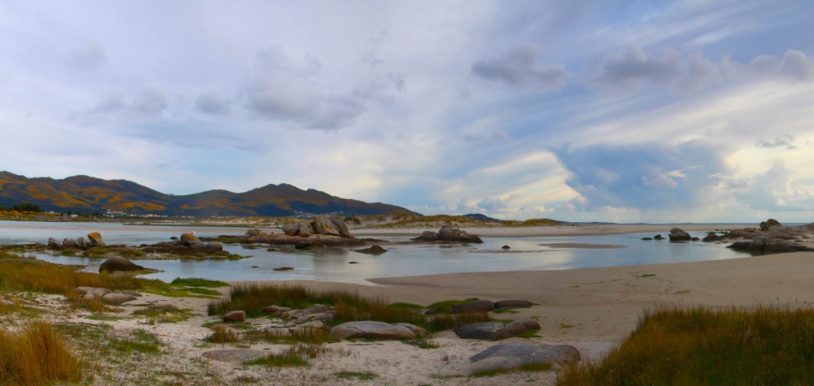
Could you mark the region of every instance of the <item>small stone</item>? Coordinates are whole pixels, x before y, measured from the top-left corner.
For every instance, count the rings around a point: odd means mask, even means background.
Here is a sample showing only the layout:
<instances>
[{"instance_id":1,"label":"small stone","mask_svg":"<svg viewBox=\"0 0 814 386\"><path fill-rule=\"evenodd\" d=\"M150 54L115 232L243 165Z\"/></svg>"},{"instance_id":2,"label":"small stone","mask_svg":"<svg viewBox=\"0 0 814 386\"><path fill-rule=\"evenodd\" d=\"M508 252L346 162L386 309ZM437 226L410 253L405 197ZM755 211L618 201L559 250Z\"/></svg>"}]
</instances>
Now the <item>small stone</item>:
<instances>
[{"instance_id":1,"label":"small stone","mask_svg":"<svg viewBox=\"0 0 814 386\"><path fill-rule=\"evenodd\" d=\"M533 303L527 300L512 299L510 300L502 300L494 303L495 308L500 309L526 308L529 308L533 306Z\"/></svg>"},{"instance_id":2,"label":"small stone","mask_svg":"<svg viewBox=\"0 0 814 386\"><path fill-rule=\"evenodd\" d=\"M234 311L230 311L224 314L223 319L224 322L244 322L246 317L246 315L245 311L240 310L236 310Z\"/></svg>"}]
</instances>

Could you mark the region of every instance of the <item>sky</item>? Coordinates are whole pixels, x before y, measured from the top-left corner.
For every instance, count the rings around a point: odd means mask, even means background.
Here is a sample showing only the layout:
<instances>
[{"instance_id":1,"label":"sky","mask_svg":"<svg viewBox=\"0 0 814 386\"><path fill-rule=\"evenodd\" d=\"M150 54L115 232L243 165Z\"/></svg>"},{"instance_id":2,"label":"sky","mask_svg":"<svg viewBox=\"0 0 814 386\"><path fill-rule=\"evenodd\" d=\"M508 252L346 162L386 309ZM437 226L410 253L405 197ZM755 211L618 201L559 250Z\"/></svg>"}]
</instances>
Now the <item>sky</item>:
<instances>
[{"instance_id":1,"label":"sky","mask_svg":"<svg viewBox=\"0 0 814 386\"><path fill-rule=\"evenodd\" d=\"M64 177L81 174L110 179L129 179L166 193L185 194L218 188L239 192L274 183L288 183L349 198L398 204L421 213L481 213L503 219L550 218L573 221L658 222L750 222L771 217L790 222L811 221L814 210L814 1L543 1L67 1L0 1L0 169L28 176Z\"/></svg>"}]
</instances>

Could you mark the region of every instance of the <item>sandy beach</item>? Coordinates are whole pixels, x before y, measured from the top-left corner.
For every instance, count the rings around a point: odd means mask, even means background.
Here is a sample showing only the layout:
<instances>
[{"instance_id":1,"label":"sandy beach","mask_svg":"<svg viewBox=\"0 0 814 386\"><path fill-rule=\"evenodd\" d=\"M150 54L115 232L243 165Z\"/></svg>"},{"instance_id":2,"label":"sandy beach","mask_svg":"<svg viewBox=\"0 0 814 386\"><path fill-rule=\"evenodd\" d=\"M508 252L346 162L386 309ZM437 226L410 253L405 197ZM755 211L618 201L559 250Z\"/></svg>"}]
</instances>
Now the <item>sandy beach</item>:
<instances>
[{"instance_id":1,"label":"sandy beach","mask_svg":"<svg viewBox=\"0 0 814 386\"><path fill-rule=\"evenodd\" d=\"M618 341L633 329L641 312L649 308L670 305L726 307L731 306L776 305L805 306L814 301L814 283L809 276L814 269L814 253L792 253L715 261L552 271L535 271L468 273L394 278L371 279L377 286L319 282L300 282L317 289L343 289L372 297L381 297L393 302L401 301L425 304L443 300L475 297L492 300L511 299L526 299L538 304L514 317L537 317L544 328L540 334L547 341Z\"/></svg>"}]
</instances>

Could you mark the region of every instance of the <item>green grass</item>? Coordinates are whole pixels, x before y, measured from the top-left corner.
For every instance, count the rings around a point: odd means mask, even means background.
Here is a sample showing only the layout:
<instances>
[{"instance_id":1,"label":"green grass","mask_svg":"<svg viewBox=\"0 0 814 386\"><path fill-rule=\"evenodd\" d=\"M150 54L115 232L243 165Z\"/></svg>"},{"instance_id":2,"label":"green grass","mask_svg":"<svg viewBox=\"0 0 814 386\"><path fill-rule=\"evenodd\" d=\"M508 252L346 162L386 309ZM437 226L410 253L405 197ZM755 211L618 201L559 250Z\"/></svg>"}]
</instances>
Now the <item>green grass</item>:
<instances>
[{"instance_id":1,"label":"green grass","mask_svg":"<svg viewBox=\"0 0 814 386\"><path fill-rule=\"evenodd\" d=\"M121 338L117 337L113 337L108 341L108 345L115 350L126 354L130 354L135 352L149 354L159 354L162 345L158 339L153 335L143 330L139 330L130 334L126 337Z\"/></svg>"},{"instance_id":2,"label":"green grass","mask_svg":"<svg viewBox=\"0 0 814 386\"><path fill-rule=\"evenodd\" d=\"M456 305L462 304L474 301L479 300L478 298L471 298L463 300L449 300L433 303L427 308L434 313L444 314L448 314L452 312L452 308Z\"/></svg>"},{"instance_id":3,"label":"green grass","mask_svg":"<svg viewBox=\"0 0 814 386\"><path fill-rule=\"evenodd\" d=\"M211 280L196 278L175 278L170 284L175 286L192 287L218 288L223 287L228 287L230 284L220 281Z\"/></svg>"},{"instance_id":4,"label":"green grass","mask_svg":"<svg viewBox=\"0 0 814 386\"><path fill-rule=\"evenodd\" d=\"M270 354L264 357L245 362L244 364L251 365L262 365L270 367L301 367L309 365L308 359L316 358L320 354L326 351L319 346L301 343L297 343L282 353L278 354Z\"/></svg>"},{"instance_id":5,"label":"green grass","mask_svg":"<svg viewBox=\"0 0 814 386\"><path fill-rule=\"evenodd\" d=\"M262 308L272 304L294 308L302 308L315 304L322 304L334 306L336 313L333 324L359 320L372 320L390 323L404 322L414 324L432 331L438 331L448 329L463 323L477 322L488 320L486 313L476 313L456 315L435 315L428 317L419 313L420 308L397 303L394 307L380 299L365 298L353 293L342 291L315 291L299 285L243 284L233 287L228 298L210 303L208 309L209 315L218 315L233 310L243 310L250 316L262 316Z\"/></svg>"},{"instance_id":6,"label":"green grass","mask_svg":"<svg viewBox=\"0 0 814 386\"><path fill-rule=\"evenodd\" d=\"M484 371L480 371L473 373L473 377L490 377L505 374L517 372L542 372L551 370L552 366L546 363L534 363L530 364L526 364L516 368L512 369L501 369Z\"/></svg>"},{"instance_id":7,"label":"green grass","mask_svg":"<svg viewBox=\"0 0 814 386\"><path fill-rule=\"evenodd\" d=\"M600 362L569 366L558 376L560 385L703 385L814 385L814 309L782 309L761 307L754 310L733 309L713 310L703 308L685 309L668 309L645 312L636 330Z\"/></svg>"},{"instance_id":8,"label":"green grass","mask_svg":"<svg viewBox=\"0 0 814 386\"><path fill-rule=\"evenodd\" d=\"M345 371L341 371L334 374L336 376L341 379L362 380L372 380L377 378L376 374L368 371L364 372Z\"/></svg>"}]
</instances>

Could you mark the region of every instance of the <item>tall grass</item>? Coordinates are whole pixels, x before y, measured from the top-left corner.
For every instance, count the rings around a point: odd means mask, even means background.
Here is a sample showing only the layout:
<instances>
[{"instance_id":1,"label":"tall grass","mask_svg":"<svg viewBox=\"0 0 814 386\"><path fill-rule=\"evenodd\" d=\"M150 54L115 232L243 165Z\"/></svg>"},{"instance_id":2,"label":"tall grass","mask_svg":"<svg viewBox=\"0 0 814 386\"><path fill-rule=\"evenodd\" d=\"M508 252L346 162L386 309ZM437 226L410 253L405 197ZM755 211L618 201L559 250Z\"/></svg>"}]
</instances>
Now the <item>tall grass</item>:
<instances>
[{"instance_id":1,"label":"tall grass","mask_svg":"<svg viewBox=\"0 0 814 386\"><path fill-rule=\"evenodd\" d=\"M302 308L315 304L332 305L336 311L334 324L358 320L372 320L390 323L404 322L418 325L433 331L450 328L460 323L483 321L488 320L487 314L440 315L427 318L412 307L404 307L397 304L392 305L380 299L362 297L357 294L344 291L316 291L297 285L242 284L233 287L230 296L226 299L210 303L208 312L211 316L233 310L242 310L253 316L262 315L262 308L269 305L275 305L294 308Z\"/></svg>"},{"instance_id":2,"label":"tall grass","mask_svg":"<svg viewBox=\"0 0 814 386\"><path fill-rule=\"evenodd\" d=\"M0 329L0 385L14 385L35 386L51 384L58 381L67 382L77 381L80 377L80 364L67 349L63 340L48 323L36 322L18 333L10 333Z\"/></svg>"},{"instance_id":3,"label":"tall grass","mask_svg":"<svg viewBox=\"0 0 814 386\"><path fill-rule=\"evenodd\" d=\"M23 291L31 291L58 294L69 296L75 295L75 289L79 286L101 287L112 289L138 289L140 285L138 280L132 277L103 275L86 272L78 272L76 267L57 265L30 259L0 259L0 290Z\"/></svg>"},{"instance_id":4,"label":"tall grass","mask_svg":"<svg viewBox=\"0 0 814 386\"><path fill-rule=\"evenodd\" d=\"M565 367L558 379L560 385L806 385L814 384L814 309L791 309L759 308L755 310L732 309L717 311L701 308L691 309L671 309L646 312L635 331L600 362Z\"/></svg>"}]
</instances>

